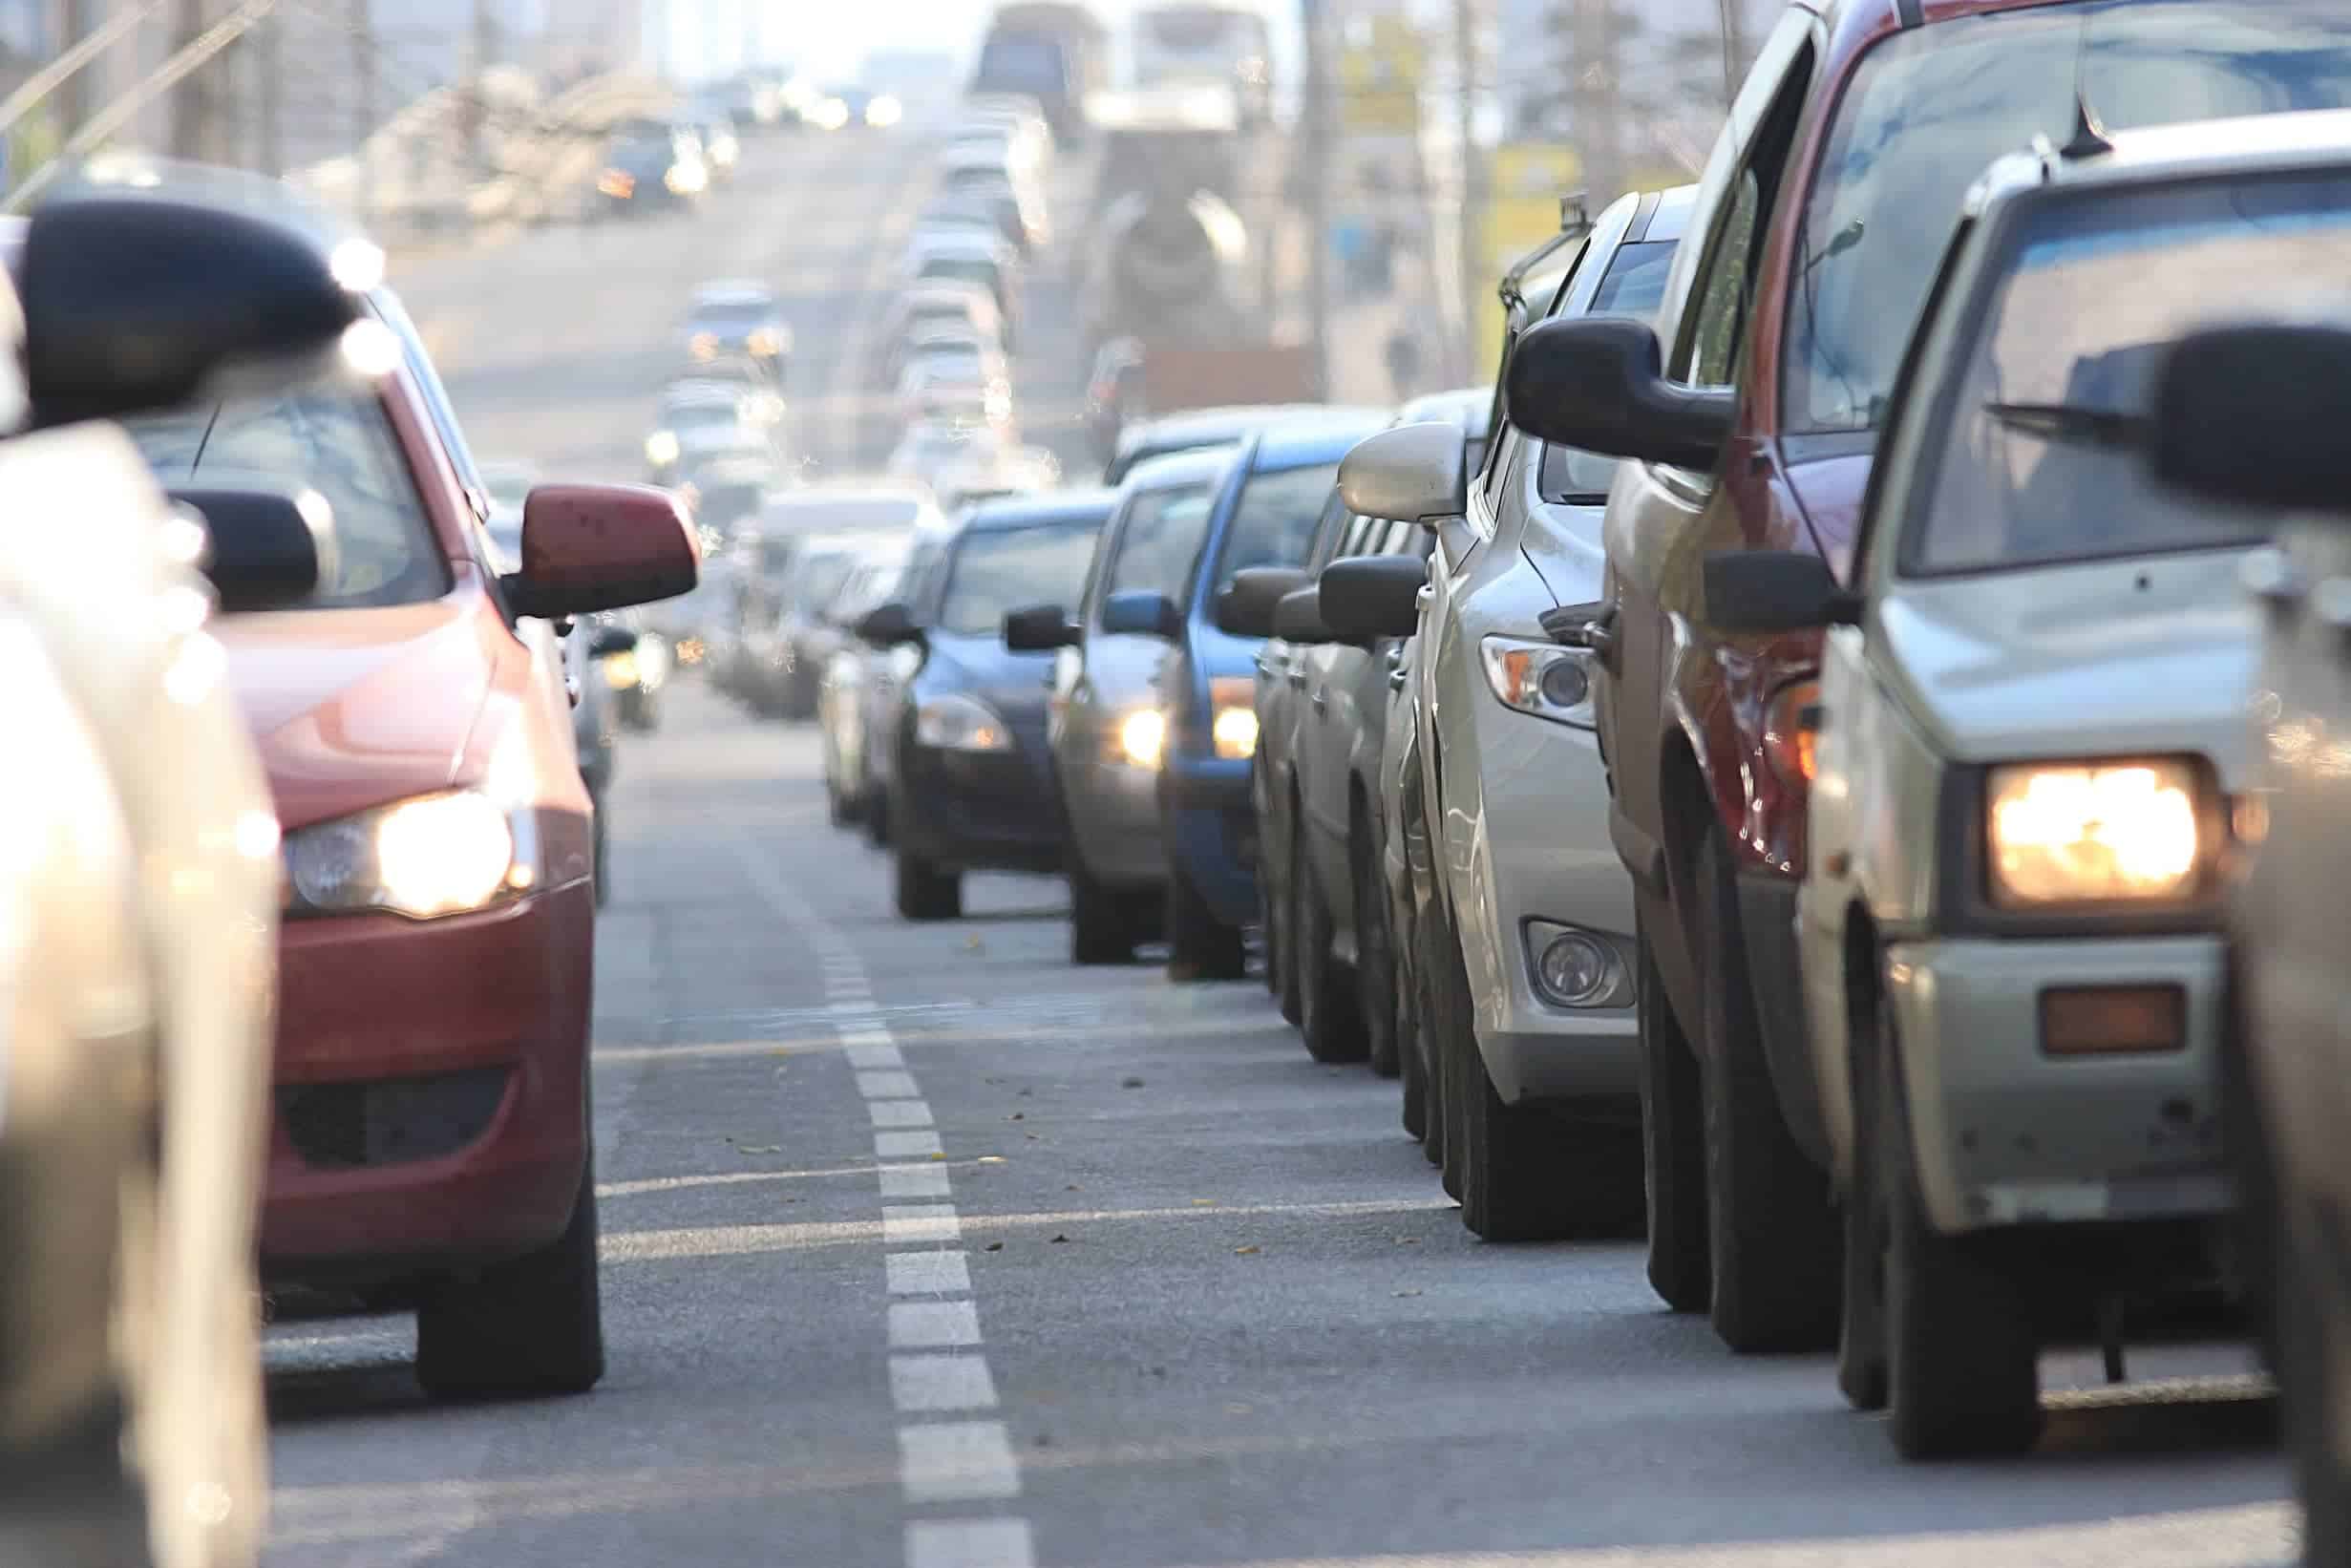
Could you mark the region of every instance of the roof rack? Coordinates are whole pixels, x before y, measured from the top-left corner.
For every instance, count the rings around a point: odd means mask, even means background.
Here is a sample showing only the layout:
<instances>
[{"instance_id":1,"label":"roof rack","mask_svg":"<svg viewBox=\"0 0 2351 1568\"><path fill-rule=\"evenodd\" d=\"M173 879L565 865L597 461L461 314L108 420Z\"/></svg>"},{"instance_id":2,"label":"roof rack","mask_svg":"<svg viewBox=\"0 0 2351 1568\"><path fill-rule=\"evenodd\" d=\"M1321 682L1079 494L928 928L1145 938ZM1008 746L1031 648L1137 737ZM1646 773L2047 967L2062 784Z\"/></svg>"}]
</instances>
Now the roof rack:
<instances>
[{"instance_id":1,"label":"roof rack","mask_svg":"<svg viewBox=\"0 0 2351 1568\"><path fill-rule=\"evenodd\" d=\"M1502 275L1497 291L1505 309L1512 312L1527 306L1522 289L1526 279L1546 261L1569 245L1590 234L1595 226L1588 210L1588 193L1580 191L1560 197L1560 230L1514 263Z\"/></svg>"}]
</instances>

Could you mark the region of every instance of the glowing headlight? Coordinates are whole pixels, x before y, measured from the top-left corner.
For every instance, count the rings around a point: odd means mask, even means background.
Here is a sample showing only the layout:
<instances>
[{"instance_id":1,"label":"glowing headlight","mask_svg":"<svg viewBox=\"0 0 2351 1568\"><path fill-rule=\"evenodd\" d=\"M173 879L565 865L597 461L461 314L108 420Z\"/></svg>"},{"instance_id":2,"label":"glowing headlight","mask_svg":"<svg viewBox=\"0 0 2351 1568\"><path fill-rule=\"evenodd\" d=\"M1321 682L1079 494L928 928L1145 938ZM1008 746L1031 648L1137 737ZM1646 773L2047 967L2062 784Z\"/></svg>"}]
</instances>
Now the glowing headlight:
<instances>
[{"instance_id":1,"label":"glowing headlight","mask_svg":"<svg viewBox=\"0 0 2351 1568\"><path fill-rule=\"evenodd\" d=\"M2079 765L2011 765L1992 770L1987 787L1987 832L1992 893L1996 901L2009 907L2181 899L2192 891L2202 863L2196 771L2186 762L2173 760Z\"/></svg>"},{"instance_id":2,"label":"glowing headlight","mask_svg":"<svg viewBox=\"0 0 2351 1568\"><path fill-rule=\"evenodd\" d=\"M688 339L688 350L696 360L707 361L714 358L718 351L719 344L715 334L709 332L695 332Z\"/></svg>"},{"instance_id":3,"label":"glowing headlight","mask_svg":"<svg viewBox=\"0 0 2351 1568\"><path fill-rule=\"evenodd\" d=\"M604 674L608 687L618 691L632 689L640 683L641 675L636 657L631 651L608 655L603 662Z\"/></svg>"},{"instance_id":4,"label":"glowing headlight","mask_svg":"<svg viewBox=\"0 0 2351 1568\"><path fill-rule=\"evenodd\" d=\"M1550 643L1489 635L1480 644L1482 664L1494 695L1507 706L1528 713L1587 730L1595 726L1587 653Z\"/></svg>"},{"instance_id":5,"label":"glowing headlight","mask_svg":"<svg viewBox=\"0 0 2351 1568\"><path fill-rule=\"evenodd\" d=\"M950 694L934 698L921 704L916 713L915 739L920 746L942 750L979 752L996 752L1010 749L1008 731L1003 720L984 704L967 697Z\"/></svg>"},{"instance_id":6,"label":"glowing headlight","mask_svg":"<svg viewBox=\"0 0 2351 1568\"><path fill-rule=\"evenodd\" d=\"M512 817L483 792L461 790L409 799L346 818L304 828L286 836L285 858L292 907L299 912L332 913L384 910L420 919L479 909L502 899L520 896L537 884L535 836L527 830L527 814Z\"/></svg>"},{"instance_id":7,"label":"glowing headlight","mask_svg":"<svg viewBox=\"0 0 2351 1568\"><path fill-rule=\"evenodd\" d=\"M665 173L664 183L673 194L688 195L699 193L707 185L707 175L699 168L675 163Z\"/></svg>"},{"instance_id":8,"label":"glowing headlight","mask_svg":"<svg viewBox=\"0 0 2351 1568\"><path fill-rule=\"evenodd\" d=\"M607 168L600 174L597 184L600 193L621 200L632 198L635 185L635 179L625 171Z\"/></svg>"},{"instance_id":9,"label":"glowing headlight","mask_svg":"<svg viewBox=\"0 0 2351 1568\"><path fill-rule=\"evenodd\" d=\"M665 467L676 461L681 454L680 442L674 433L666 430L655 432L646 438L645 448L648 461L658 467Z\"/></svg>"},{"instance_id":10,"label":"glowing headlight","mask_svg":"<svg viewBox=\"0 0 2351 1568\"><path fill-rule=\"evenodd\" d=\"M1217 677L1211 681L1212 732L1215 756L1224 759L1245 759L1255 755L1260 727L1254 707L1255 696L1254 682L1248 677Z\"/></svg>"},{"instance_id":11,"label":"glowing headlight","mask_svg":"<svg viewBox=\"0 0 2351 1568\"><path fill-rule=\"evenodd\" d=\"M837 97L829 97L817 103L806 113L811 122L825 130L837 130L848 124L849 111L845 101Z\"/></svg>"},{"instance_id":12,"label":"glowing headlight","mask_svg":"<svg viewBox=\"0 0 2351 1568\"><path fill-rule=\"evenodd\" d=\"M897 98L887 95L880 95L871 100L866 108L864 117L867 124L874 127L885 127L897 124L902 117L902 107Z\"/></svg>"},{"instance_id":13,"label":"glowing headlight","mask_svg":"<svg viewBox=\"0 0 2351 1568\"><path fill-rule=\"evenodd\" d=\"M1156 709L1143 709L1130 713L1121 723L1116 732L1118 759L1138 768L1156 769L1160 764L1164 748L1166 726L1164 715Z\"/></svg>"},{"instance_id":14,"label":"glowing headlight","mask_svg":"<svg viewBox=\"0 0 2351 1568\"><path fill-rule=\"evenodd\" d=\"M747 339L747 348L752 354L760 357L772 357L781 353L783 347L782 335L773 328L760 328L751 332Z\"/></svg>"}]
</instances>

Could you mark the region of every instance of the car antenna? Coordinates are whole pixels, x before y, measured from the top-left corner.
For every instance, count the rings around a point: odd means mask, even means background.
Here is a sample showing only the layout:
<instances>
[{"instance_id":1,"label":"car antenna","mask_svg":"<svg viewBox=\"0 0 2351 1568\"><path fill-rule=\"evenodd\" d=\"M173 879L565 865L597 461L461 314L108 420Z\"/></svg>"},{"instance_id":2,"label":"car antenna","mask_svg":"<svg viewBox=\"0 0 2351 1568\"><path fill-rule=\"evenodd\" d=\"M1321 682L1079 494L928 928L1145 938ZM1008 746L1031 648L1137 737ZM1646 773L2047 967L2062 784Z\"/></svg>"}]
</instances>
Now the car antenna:
<instances>
[{"instance_id":1,"label":"car antenna","mask_svg":"<svg viewBox=\"0 0 2351 1568\"><path fill-rule=\"evenodd\" d=\"M2091 15L2085 13L2078 41L2074 75L2074 104L2076 119L2071 138L2061 150L2061 156L2069 160L2098 157L2113 152L2114 147L2088 95L2086 80Z\"/></svg>"}]
</instances>

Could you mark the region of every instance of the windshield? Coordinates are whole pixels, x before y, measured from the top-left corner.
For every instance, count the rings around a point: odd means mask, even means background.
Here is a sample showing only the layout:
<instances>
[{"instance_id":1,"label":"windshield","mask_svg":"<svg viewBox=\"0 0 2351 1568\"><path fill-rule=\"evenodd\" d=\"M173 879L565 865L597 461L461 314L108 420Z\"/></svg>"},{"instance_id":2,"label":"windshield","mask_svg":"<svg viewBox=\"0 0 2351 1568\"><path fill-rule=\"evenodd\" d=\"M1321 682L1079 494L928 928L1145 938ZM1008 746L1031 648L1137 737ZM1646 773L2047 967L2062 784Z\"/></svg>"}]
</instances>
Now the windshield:
<instances>
[{"instance_id":1,"label":"windshield","mask_svg":"<svg viewBox=\"0 0 2351 1568\"><path fill-rule=\"evenodd\" d=\"M1072 604L1078 600L1101 526L1100 519L1065 520L1016 528L967 532L954 553L937 624L942 630L964 635L995 636L1008 612L1034 604Z\"/></svg>"},{"instance_id":2,"label":"windshield","mask_svg":"<svg viewBox=\"0 0 2351 1568\"><path fill-rule=\"evenodd\" d=\"M2290 180L2245 186L2208 181L2184 189L2102 198L2044 214L2010 243L2006 265L1995 268L1974 311L1976 350L1929 427L1946 433L1932 457L1931 506L1918 510L1903 553L1903 570L1918 574L1963 572L2246 543L2261 537L2265 519L2245 512L2213 507L2154 481L2143 456L2154 372L2170 343L2188 328L2232 311L2253 311L2276 294L2280 279L2341 277L2351 264L2351 181Z\"/></svg>"},{"instance_id":3,"label":"windshield","mask_svg":"<svg viewBox=\"0 0 2351 1568\"><path fill-rule=\"evenodd\" d=\"M793 604L802 612L813 612L829 604L852 572L861 563L859 556L851 551L841 550L802 555L791 565L789 589Z\"/></svg>"},{"instance_id":4,"label":"windshield","mask_svg":"<svg viewBox=\"0 0 2351 1568\"><path fill-rule=\"evenodd\" d=\"M695 507L696 520L712 527L724 528L742 519L757 513L764 491L759 484L720 484L701 488Z\"/></svg>"},{"instance_id":5,"label":"windshield","mask_svg":"<svg viewBox=\"0 0 2351 1568\"><path fill-rule=\"evenodd\" d=\"M1305 562L1317 524L1336 484L1337 462L1255 474L1247 478L1225 534L1216 584L1219 588L1241 570L1260 566L1301 566Z\"/></svg>"},{"instance_id":6,"label":"windshield","mask_svg":"<svg viewBox=\"0 0 2351 1568\"><path fill-rule=\"evenodd\" d=\"M1595 293L1589 314L1629 316L1653 322L1662 303L1665 282L1678 245L1670 240L1620 245ZM1587 501L1606 497L1618 466L1615 458L1555 444L1545 448L1539 477L1540 492L1549 499ZM1466 472L1475 474L1482 465L1482 449L1472 452Z\"/></svg>"},{"instance_id":7,"label":"windshield","mask_svg":"<svg viewBox=\"0 0 2351 1568\"><path fill-rule=\"evenodd\" d=\"M945 278L974 283L993 288L996 278L996 270L992 264L984 260L944 257L931 257L921 265L921 275L926 278Z\"/></svg>"},{"instance_id":8,"label":"windshield","mask_svg":"<svg viewBox=\"0 0 2351 1568\"><path fill-rule=\"evenodd\" d=\"M979 68L980 78L992 83L1058 88L1064 75L1061 46L1047 39L1001 37L990 40L984 48Z\"/></svg>"},{"instance_id":9,"label":"windshield","mask_svg":"<svg viewBox=\"0 0 2351 1568\"><path fill-rule=\"evenodd\" d=\"M1965 190L1998 156L2026 149L2038 134L2063 144L2074 126L2076 76L2110 129L2351 104L2351 19L2336 0L2136 0L1960 18L1892 35L1866 56L1843 95L1805 217L1790 307L1791 334L1785 376L1786 417L1792 432L1875 429Z\"/></svg>"},{"instance_id":10,"label":"windshield","mask_svg":"<svg viewBox=\"0 0 2351 1568\"><path fill-rule=\"evenodd\" d=\"M1105 585L1105 594L1132 591L1155 591L1180 602L1206 540L1209 514L1215 493L1212 486L1202 483L1139 492L1133 498Z\"/></svg>"},{"instance_id":11,"label":"windshield","mask_svg":"<svg viewBox=\"0 0 2351 1568\"><path fill-rule=\"evenodd\" d=\"M737 411L731 406L719 404L689 404L674 406L667 412L665 421L667 427L674 431L719 429L735 426L740 422Z\"/></svg>"},{"instance_id":12,"label":"windshield","mask_svg":"<svg viewBox=\"0 0 2351 1568\"><path fill-rule=\"evenodd\" d=\"M167 486L195 482L315 490L331 507L334 543L318 586L304 608L380 606L427 601L447 593L452 583L425 508L380 403L371 395L316 389L275 399L245 401L129 421L126 427L158 478Z\"/></svg>"},{"instance_id":13,"label":"windshield","mask_svg":"<svg viewBox=\"0 0 2351 1568\"><path fill-rule=\"evenodd\" d=\"M696 306L691 313L689 324L693 328L722 331L749 331L770 324L776 318L773 306L757 303Z\"/></svg>"}]
</instances>

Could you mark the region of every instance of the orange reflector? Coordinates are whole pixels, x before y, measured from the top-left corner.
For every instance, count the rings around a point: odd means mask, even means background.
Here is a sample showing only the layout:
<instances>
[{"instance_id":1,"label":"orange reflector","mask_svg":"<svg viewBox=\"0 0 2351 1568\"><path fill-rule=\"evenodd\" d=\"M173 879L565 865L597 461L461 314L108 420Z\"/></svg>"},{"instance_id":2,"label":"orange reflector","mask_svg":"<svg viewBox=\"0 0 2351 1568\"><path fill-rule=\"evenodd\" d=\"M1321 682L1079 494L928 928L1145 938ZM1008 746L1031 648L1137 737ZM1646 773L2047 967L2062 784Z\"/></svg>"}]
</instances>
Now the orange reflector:
<instances>
[{"instance_id":1,"label":"orange reflector","mask_svg":"<svg viewBox=\"0 0 2351 1568\"><path fill-rule=\"evenodd\" d=\"M2178 1050L2185 1045L2185 994L2182 986L2165 985L2051 988L2039 996L2043 1051L2052 1055L2084 1055Z\"/></svg>"}]
</instances>

